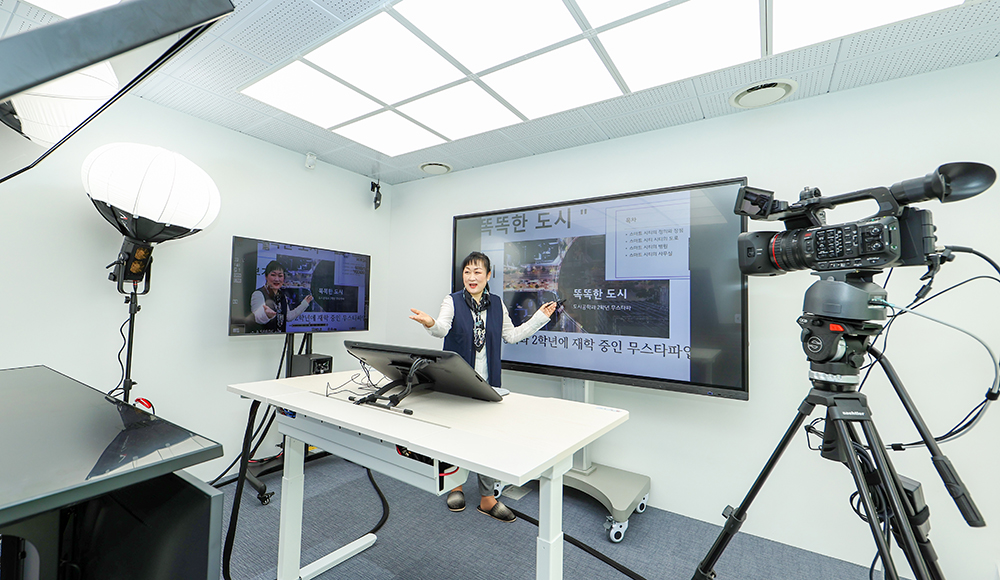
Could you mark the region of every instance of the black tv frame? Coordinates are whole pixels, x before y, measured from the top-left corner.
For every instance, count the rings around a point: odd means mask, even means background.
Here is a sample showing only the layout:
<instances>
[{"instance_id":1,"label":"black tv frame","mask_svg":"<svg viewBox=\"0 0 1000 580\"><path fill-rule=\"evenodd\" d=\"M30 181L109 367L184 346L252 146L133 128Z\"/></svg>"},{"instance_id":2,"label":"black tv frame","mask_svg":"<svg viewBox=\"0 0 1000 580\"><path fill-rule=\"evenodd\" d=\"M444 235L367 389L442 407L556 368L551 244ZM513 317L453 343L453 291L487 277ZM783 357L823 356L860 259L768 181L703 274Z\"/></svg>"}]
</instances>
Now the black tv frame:
<instances>
[{"instance_id":1,"label":"black tv frame","mask_svg":"<svg viewBox=\"0 0 1000 580\"><path fill-rule=\"evenodd\" d=\"M230 301L228 331L229 337L248 336L283 336L290 337L296 334L305 334L310 340L313 333L324 334L334 332L362 332L370 330L371 256L367 254L362 254L340 250L282 242L260 238L234 235L232 260L236 260L236 240L239 239L285 246L356 256L367 258L366 283L364 289L364 328L340 329L307 329L287 330L283 332L234 332L234 306L233 301L235 289L233 280L236 264L231 262L230 283ZM244 285L240 283L241 290Z\"/></svg>"},{"instance_id":2,"label":"black tv frame","mask_svg":"<svg viewBox=\"0 0 1000 580\"><path fill-rule=\"evenodd\" d=\"M502 396L479 375L461 356L454 352L413 347L345 340L344 345L348 352L360 361L374 368L393 382L379 390L383 394L395 387L405 385L406 380L412 366L420 360L426 360L431 362L415 372L418 382L413 388L420 387L459 396L493 402L502 401ZM395 406L396 400L391 406Z\"/></svg>"},{"instance_id":3,"label":"black tv frame","mask_svg":"<svg viewBox=\"0 0 1000 580\"><path fill-rule=\"evenodd\" d=\"M749 372L748 303L747 276L739 273L740 311L740 351L739 388L675 379L660 379L641 376L506 360L501 361L503 369L543 375L595 381L669 391L703 395L738 400L748 400ZM453 254L452 283L453 292L463 289L460 265L467 252L458 255L458 221L463 219L478 218L580 204L610 201L680 191L702 189L727 185L746 185L747 177L726 179L579 199L574 199L522 207L500 209L454 216L452 243ZM734 235L732 246L734 270L738 272L736 239ZM748 218L739 215L740 233L747 231ZM729 215L734 198L720 207ZM495 264L493 269L502 266Z\"/></svg>"}]
</instances>

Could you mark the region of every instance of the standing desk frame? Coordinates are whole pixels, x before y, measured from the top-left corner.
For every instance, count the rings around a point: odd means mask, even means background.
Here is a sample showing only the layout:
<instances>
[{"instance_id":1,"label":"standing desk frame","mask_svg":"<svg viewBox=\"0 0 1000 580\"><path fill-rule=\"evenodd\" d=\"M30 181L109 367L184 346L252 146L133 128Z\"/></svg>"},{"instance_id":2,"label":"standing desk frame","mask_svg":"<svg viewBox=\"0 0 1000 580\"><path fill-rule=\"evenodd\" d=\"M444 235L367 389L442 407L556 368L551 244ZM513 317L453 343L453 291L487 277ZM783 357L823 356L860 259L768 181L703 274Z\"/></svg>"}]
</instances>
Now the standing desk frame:
<instances>
[{"instance_id":1,"label":"standing desk frame","mask_svg":"<svg viewBox=\"0 0 1000 580\"><path fill-rule=\"evenodd\" d=\"M335 389L358 372L344 372L231 385L229 391L296 413L294 418L279 415L279 430L286 438L279 535L277 580L309 580L373 544L376 538L370 534L306 566L300 567L302 521L304 441L380 472L439 494L451 489L437 482L424 484L411 474L407 458L386 460L394 454L366 453L366 443L376 439L394 448L397 444L411 451L515 485L523 485L532 480L539 480L539 528L536 557L537 580L561 580L563 564L562 500L563 475L571 468L573 453L629 419L627 411L573 401L510 393L500 402L487 402L430 391L412 394L400 405L413 411L413 415L366 405L358 406L346 400L346 394L326 397L328 386Z\"/></svg>"}]
</instances>

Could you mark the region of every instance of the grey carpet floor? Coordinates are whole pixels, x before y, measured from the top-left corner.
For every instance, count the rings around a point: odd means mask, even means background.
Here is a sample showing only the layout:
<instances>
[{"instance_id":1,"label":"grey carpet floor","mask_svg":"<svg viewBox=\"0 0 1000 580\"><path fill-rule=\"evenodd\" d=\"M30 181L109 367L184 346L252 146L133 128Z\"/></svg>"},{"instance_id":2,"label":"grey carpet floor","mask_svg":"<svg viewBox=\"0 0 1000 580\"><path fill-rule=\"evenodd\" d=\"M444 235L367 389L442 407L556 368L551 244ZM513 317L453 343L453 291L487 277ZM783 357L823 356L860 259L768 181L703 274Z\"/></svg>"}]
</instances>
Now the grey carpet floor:
<instances>
[{"instance_id":1,"label":"grey carpet floor","mask_svg":"<svg viewBox=\"0 0 1000 580\"><path fill-rule=\"evenodd\" d=\"M442 498L377 473L373 476L389 502L390 514L372 547L317 577L322 580L438 580L442 578L534 580L537 527L522 518L512 523L499 522L477 512L473 503L462 513L449 512ZM717 537L721 527L650 507L632 516L623 542L611 543L603 524L608 513L598 501L575 490L564 489L563 532L598 551L647 580L689 580ZM306 464L302 562L306 565L367 533L382 517L382 504L362 467L331 455ZM743 533L737 534L716 565L718 580L763 580L786 579L831 580L867 580L869 569ZM277 547L281 481L279 472L260 478L275 495L268 505L261 505L250 486L244 489L230 569L232 580L272 580L276 577ZM631 577L567 541L564 547L564 578L568 580L625 580ZM526 486L531 491L519 500L502 498L508 506L535 519L538 515L537 483ZM223 534L227 530L236 484L223 486L225 492ZM474 475L470 476L466 490L476 490Z\"/></svg>"}]
</instances>

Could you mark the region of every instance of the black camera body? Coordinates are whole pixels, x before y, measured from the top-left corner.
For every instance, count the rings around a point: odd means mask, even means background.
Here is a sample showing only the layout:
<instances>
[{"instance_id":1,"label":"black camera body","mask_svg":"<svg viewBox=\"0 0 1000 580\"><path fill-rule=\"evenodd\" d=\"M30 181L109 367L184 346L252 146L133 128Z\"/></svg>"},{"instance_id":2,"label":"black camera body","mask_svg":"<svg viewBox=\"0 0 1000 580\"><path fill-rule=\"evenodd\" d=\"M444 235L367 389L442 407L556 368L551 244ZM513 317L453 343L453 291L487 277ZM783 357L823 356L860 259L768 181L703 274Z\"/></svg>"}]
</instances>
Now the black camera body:
<instances>
[{"instance_id":1,"label":"black camera body","mask_svg":"<svg viewBox=\"0 0 1000 580\"><path fill-rule=\"evenodd\" d=\"M756 220L782 220L787 228L784 232L745 232L738 237L739 267L745 275L772 276L795 270L810 269L820 272L846 270L879 270L890 267L927 264L935 251L936 237L931 212L907 206L911 203L933 199L948 202L974 196L990 187L996 179L996 172L987 165L976 163L950 163L923 177L907 180L888 187L879 187L823 198L817 188L806 188L800 194L800 200L793 204L775 200L772 192L747 186L741 188L734 209L735 213ZM838 205L873 198L880 207L875 215L854 222L832 225L825 224L825 211Z\"/></svg>"}]
</instances>

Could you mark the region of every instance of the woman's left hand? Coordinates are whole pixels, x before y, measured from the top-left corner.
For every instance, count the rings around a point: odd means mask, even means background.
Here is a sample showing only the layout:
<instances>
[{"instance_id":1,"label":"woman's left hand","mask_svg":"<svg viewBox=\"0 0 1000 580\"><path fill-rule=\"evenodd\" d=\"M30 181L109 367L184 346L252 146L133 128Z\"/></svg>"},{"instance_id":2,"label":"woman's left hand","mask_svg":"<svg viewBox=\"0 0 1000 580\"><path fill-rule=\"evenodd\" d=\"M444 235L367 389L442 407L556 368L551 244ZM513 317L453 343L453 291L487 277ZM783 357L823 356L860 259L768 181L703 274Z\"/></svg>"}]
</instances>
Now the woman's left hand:
<instances>
[{"instance_id":1,"label":"woman's left hand","mask_svg":"<svg viewBox=\"0 0 1000 580\"><path fill-rule=\"evenodd\" d=\"M555 311L557 307L557 303L554 301L548 302L542 305L540 309L546 316L551 317Z\"/></svg>"}]
</instances>

